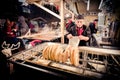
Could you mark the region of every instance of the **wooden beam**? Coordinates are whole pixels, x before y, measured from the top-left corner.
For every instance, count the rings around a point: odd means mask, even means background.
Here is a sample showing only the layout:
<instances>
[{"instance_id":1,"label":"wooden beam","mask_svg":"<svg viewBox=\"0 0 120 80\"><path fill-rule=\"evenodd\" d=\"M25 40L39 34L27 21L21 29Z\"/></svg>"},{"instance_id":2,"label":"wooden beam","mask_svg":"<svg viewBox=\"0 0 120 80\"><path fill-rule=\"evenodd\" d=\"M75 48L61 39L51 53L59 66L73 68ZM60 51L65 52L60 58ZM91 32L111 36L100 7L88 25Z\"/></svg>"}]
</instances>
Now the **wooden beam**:
<instances>
[{"instance_id":1,"label":"wooden beam","mask_svg":"<svg viewBox=\"0 0 120 80\"><path fill-rule=\"evenodd\" d=\"M61 0L60 5L61 9L60 13L61 11L60 16L61 14L61 43L64 43L64 7L63 0Z\"/></svg>"},{"instance_id":2,"label":"wooden beam","mask_svg":"<svg viewBox=\"0 0 120 80\"><path fill-rule=\"evenodd\" d=\"M61 19L61 17L57 14L50 10L39 4L35 2L33 4L39 7L52 15L58 18L59 19ZM43 15L44 15L44 14L43 13Z\"/></svg>"},{"instance_id":3,"label":"wooden beam","mask_svg":"<svg viewBox=\"0 0 120 80\"><path fill-rule=\"evenodd\" d=\"M90 0L88 0L87 3L87 11L89 11L90 5Z\"/></svg>"},{"instance_id":4,"label":"wooden beam","mask_svg":"<svg viewBox=\"0 0 120 80\"><path fill-rule=\"evenodd\" d=\"M116 55L120 56L120 50L108 49L103 48L99 48L91 47L83 46L78 48L80 49L78 50L83 51L88 51L86 52L98 55Z\"/></svg>"},{"instance_id":5,"label":"wooden beam","mask_svg":"<svg viewBox=\"0 0 120 80\"><path fill-rule=\"evenodd\" d=\"M104 0L101 0L100 4L98 9L102 9L101 8L103 1Z\"/></svg>"}]
</instances>

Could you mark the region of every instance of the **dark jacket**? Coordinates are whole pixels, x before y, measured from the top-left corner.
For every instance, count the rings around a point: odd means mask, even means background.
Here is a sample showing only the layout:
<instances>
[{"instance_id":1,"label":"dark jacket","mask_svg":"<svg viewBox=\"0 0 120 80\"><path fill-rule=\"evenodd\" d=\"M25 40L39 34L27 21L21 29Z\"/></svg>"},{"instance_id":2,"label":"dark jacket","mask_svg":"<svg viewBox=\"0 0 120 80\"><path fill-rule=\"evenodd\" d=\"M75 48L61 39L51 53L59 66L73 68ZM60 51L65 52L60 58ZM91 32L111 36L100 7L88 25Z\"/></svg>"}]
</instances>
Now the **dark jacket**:
<instances>
[{"instance_id":1,"label":"dark jacket","mask_svg":"<svg viewBox=\"0 0 120 80\"><path fill-rule=\"evenodd\" d=\"M90 23L89 25L91 32L91 34L98 32L97 31L96 27L95 29L95 24L94 23Z\"/></svg>"},{"instance_id":2,"label":"dark jacket","mask_svg":"<svg viewBox=\"0 0 120 80\"><path fill-rule=\"evenodd\" d=\"M74 36L79 36L77 32L77 26L72 22L71 21L70 25L67 26L66 29L68 32L68 34L66 36L69 34L72 34ZM90 40L91 36L91 33L90 28L84 25L82 26L83 30L82 35L88 37L89 37ZM79 46L89 46L89 40L88 41L80 40Z\"/></svg>"}]
</instances>

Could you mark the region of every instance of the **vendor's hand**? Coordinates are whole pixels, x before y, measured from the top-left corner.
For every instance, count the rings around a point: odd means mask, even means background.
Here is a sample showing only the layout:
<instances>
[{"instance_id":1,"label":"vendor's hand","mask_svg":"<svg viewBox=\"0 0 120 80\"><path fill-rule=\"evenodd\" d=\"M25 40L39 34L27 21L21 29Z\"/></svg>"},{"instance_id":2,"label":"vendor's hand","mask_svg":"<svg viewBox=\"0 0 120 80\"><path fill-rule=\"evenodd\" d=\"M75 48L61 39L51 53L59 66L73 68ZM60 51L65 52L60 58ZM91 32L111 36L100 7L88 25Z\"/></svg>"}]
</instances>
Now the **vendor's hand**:
<instances>
[{"instance_id":1,"label":"vendor's hand","mask_svg":"<svg viewBox=\"0 0 120 80\"><path fill-rule=\"evenodd\" d=\"M68 34L67 37L69 39L71 39L73 37L72 34Z\"/></svg>"},{"instance_id":2,"label":"vendor's hand","mask_svg":"<svg viewBox=\"0 0 120 80\"><path fill-rule=\"evenodd\" d=\"M80 40L84 40L84 36L82 35L80 35L79 38Z\"/></svg>"},{"instance_id":3,"label":"vendor's hand","mask_svg":"<svg viewBox=\"0 0 120 80\"><path fill-rule=\"evenodd\" d=\"M89 39L90 38L82 35L81 36L80 34L79 39L82 40L88 41Z\"/></svg>"},{"instance_id":4,"label":"vendor's hand","mask_svg":"<svg viewBox=\"0 0 120 80\"><path fill-rule=\"evenodd\" d=\"M7 34L13 34L13 32L7 32Z\"/></svg>"}]
</instances>

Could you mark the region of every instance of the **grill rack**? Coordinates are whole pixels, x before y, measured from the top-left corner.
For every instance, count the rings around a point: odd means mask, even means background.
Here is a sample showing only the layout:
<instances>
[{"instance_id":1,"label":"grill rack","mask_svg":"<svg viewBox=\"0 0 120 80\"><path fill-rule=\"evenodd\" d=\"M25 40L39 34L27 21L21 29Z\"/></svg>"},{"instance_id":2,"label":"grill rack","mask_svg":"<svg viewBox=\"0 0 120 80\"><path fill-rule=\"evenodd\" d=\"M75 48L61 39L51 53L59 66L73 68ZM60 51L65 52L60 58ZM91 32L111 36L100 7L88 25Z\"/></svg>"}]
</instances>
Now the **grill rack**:
<instances>
[{"instance_id":1,"label":"grill rack","mask_svg":"<svg viewBox=\"0 0 120 80\"><path fill-rule=\"evenodd\" d=\"M112 66L113 68L113 66L117 68L119 68L120 67L118 62L120 61L118 61L116 62L115 58L112 57L119 57L119 54L116 53L115 55L101 52L100 51L96 51L92 50L93 51L85 50L89 47L80 47L79 50L80 58L79 56L80 60L79 61L83 63L79 65L81 66L74 66L69 63L69 59L68 62L64 63L57 62L49 60L47 60L43 59L42 54L42 50L43 50L45 46L53 44L59 44L61 43L57 43L45 42L47 43L43 43L39 45L38 45L35 47L28 50L22 51L12 56L9 60L14 62L18 62L22 64L24 64L26 62L32 63L34 64L41 65L53 68L67 72L74 73L78 75L90 76L94 76L95 77L100 78L105 74L113 74L111 71L110 70ZM119 75L120 71L117 71L114 75L120 76ZM62 44L60 45L64 47L64 48L67 47L67 44ZM111 61L110 59L114 60L112 62L111 64L110 60ZM117 52L119 53L119 49ZM37 61L40 60L39 62Z\"/></svg>"}]
</instances>

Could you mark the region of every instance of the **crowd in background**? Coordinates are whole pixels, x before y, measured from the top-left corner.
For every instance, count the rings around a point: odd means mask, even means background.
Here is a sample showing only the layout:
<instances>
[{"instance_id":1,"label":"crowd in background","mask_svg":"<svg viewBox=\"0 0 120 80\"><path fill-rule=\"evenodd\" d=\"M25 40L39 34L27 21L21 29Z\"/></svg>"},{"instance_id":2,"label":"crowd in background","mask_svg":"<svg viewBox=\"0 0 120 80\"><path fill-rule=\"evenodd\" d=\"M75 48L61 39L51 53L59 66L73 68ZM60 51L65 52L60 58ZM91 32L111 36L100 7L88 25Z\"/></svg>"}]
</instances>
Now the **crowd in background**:
<instances>
[{"instance_id":1,"label":"crowd in background","mask_svg":"<svg viewBox=\"0 0 120 80\"><path fill-rule=\"evenodd\" d=\"M24 35L28 32L29 29L33 29L34 27L35 26L31 24L29 20L26 20L24 16L19 16L17 19L12 17L11 19L11 17L5 18L0 19L0 75L1 73L0 79L3 80L3 79L5 80L9 80L10 78L10 73L9 69L10 71L10 66L8 62L7 63L7 59L9 56L3 53L3 50L11 49L10 53L13 54L14 54L20 51L25 49L25 48L24 44L22 40L16 37L18 37Z\"/></svg>"}]
</instances>

